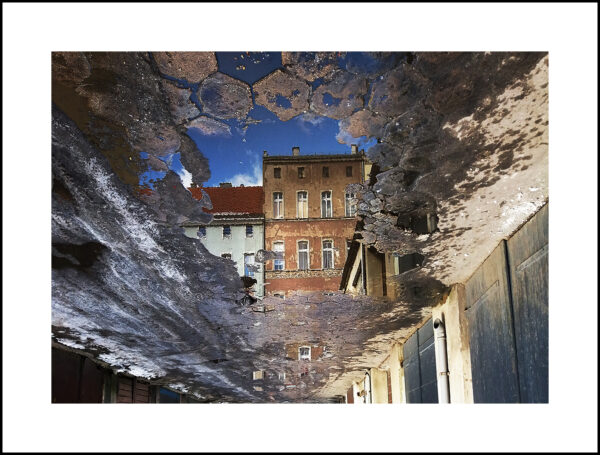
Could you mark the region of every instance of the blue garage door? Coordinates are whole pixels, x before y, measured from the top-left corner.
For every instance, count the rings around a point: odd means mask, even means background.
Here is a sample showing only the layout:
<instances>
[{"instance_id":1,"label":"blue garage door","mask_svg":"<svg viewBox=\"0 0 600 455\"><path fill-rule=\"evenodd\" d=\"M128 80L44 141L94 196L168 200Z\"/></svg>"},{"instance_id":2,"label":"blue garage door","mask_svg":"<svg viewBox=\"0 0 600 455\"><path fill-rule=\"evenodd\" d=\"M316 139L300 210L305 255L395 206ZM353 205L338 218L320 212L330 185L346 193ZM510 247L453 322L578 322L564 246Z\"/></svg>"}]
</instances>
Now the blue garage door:
<instances>
[{"instance_id":1,"label":"blue garage door","mask_svg":"<svg viewBox=\"0 0 600 455\"><path fill-rule=\"evenodd\" d=\"M438 403L437 384L433 328L432 319L429 319L426 324L415 332L406 342L403 347L403 353L404 359L403 364L405 380L406 396L407 403Z\"/></svg>"},{"instance_id":2,"label":"blue garage door","mask_svg":"<svg viewBox=\"0 0 600 455\"><path fill-rule=\"evenodd\" d=\"M466 313L469 330L474 402L482 403L548 402L548 209L546 205L507 242L503 241L477 270L466 284Z\"/></svg>"}]
</instances>

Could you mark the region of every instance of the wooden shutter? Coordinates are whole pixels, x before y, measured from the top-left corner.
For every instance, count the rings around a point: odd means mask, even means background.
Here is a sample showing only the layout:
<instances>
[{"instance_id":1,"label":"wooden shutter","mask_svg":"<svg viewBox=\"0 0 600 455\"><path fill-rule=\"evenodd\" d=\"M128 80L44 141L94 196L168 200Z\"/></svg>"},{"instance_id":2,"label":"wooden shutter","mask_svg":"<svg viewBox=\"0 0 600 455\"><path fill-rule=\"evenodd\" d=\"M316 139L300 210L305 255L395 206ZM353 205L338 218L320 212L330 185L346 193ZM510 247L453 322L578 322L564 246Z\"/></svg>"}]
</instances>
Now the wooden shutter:
<instances>
[{"instance_id":1,"label":"wooden shutter","mask_svg":"<svg viewBox=\"0 0 600 455\"><path fill-rule=\"evenodd\" d=\"M133 403L133 379L125 377L118 377L117 403Z\"/></svg>"},{"instance_id":2,"label":"wooden shutter","mask_svg":"<svg viewBox=\"0 0 600 455\"><path fill-rule=\"evenodd\" d=\"M60 349L52 348L52 403L78 403L78 393L80 377L80 361L79 356L69 352Z\"/></svg>"},{"instance_id":3,"label":"wooden shutter","mask_svg":"<svg viewBox=\"0 0 600 455\"><path fill-rule=\"evenodd\" d=\"M134 403L151 403L150 385L148 383L140 382L136 380L134 386Z\"/></svg>"},{"instance_id":4,"label":"wooden shutter","mask_svg":"<svg viewBox=\"0 0 600 455\"><path fill-rule=\"evenodd\" d=\"M103 378L103 371L93 361L81 355L56 348L52 348L52 403L100 403L102 400Z\"/></svg>"},{"instance_id":5,"label":"wooden shutter","mask_svg":"<svg viewBox=\"0 0 600 455\"><path fill-rule=\"evenodd\" d=\"M104 376L101 368L90 359L82 356L83 366L81 374L81 379L79 397L79 403L102 403L103 384Z\"/></svg>"}]
</instances>

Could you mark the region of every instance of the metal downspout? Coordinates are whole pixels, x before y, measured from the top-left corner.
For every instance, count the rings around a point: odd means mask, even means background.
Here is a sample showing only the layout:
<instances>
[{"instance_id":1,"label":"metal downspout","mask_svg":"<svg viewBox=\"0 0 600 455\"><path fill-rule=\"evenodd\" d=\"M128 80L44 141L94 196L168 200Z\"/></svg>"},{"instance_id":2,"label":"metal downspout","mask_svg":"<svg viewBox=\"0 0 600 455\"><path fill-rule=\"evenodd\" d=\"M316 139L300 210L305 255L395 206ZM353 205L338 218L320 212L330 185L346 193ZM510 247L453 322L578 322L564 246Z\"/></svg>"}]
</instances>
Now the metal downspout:
<instances>
[{"instance_id":1,"label":"metal downspout","mask_svg":"<svg viewBox=\"0 0 600 455\"><path fill-rule=\"evenodd\" d=\"M445 328L443 322L438 318L434 321L435 351L437 376L438 399L439 403L450 403L449 384L449 377L447 357L447 349Z\"/></svg>"}]
</instances>

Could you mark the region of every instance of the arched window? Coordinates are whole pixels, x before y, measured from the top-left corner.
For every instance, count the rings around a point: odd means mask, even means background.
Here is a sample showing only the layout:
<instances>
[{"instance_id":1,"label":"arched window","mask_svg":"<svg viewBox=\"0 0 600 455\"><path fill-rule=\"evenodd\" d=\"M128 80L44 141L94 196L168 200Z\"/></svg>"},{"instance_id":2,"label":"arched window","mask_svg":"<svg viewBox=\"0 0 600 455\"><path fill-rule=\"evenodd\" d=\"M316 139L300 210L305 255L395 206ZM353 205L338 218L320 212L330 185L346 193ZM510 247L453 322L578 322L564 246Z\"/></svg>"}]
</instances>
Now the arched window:
<instances>
[{"instance_id":1,"label":"arched window","mask_svg":"<svg viewBox=\"0 0 600 455\"><path fill-rule=\"evenodd\" d=\"M273 243L273 250L275 254L274 265L274 270L284 270L285 266L285 256L284 241L277 241Z\"/></svg>"},{"instance_id":2,"label":"arched window","mask_svg":"<svg viewBox=\"0 0 600 455\"><path fill-rule=\"evenodd\" d=\"M273 218L283 218L283 193L281 192L274 192L273 195Z\"/></svg>"},{"instance_id":3,"label":"arched window","mask_svg":"<svg viewBox=\"0 0 600 455\"><path fill-rule=\"evenodd\" d=\"M352 217L355 215L356 211L356 203L355 194L353 193L346 193L345 196L345 216L348 217Z\"/></svg>"},{"instance_id":4,"label":"arched window","mask_svg":"<svg viewBox=\"0 0 600 455\"><path fill-rule=\"evenodd\" d=\"M322 240L322 265L323 269L330 269L334 268L334 259L333 240Z\"/></svg>"},{"instance_id":5,"label":"arched window","mask_svg":"<svg viewBox=\"0 0 600 455\"><path fill-rule=\"evenodd\" d=\"M324 191L321 193L322 197L322 218L331 218L332 216L332 198L331 191Z\"/></svg>"},{"instance_id":6,"label":"arched window","mask_svg":"<svg viewBox=\"0 0 600 455\"><path fill-rule=\"evenodd\" d=\"M308 195L307 191L297 191L297 218L308 218Z\"/></svg>"},{"instance_id":7,"label":"arched window","mask_svg":"<svg viewBox=\"0 0 600 455\"><path fill-rule=\"evenodd\" d=\"M309 266L309 256L308 241L298 241L298 270L308 270Z\"/></svg>"}]
</instances>

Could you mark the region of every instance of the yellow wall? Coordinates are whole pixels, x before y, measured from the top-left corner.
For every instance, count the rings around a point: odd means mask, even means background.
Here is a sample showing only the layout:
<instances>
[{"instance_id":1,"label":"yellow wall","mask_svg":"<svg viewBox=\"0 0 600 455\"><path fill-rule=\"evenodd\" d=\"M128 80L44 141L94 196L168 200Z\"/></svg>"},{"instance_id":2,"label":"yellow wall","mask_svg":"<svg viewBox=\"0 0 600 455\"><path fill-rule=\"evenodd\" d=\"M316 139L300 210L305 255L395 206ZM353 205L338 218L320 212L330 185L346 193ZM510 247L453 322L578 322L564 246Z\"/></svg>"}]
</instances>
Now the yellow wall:
<instances>
[{"instance_id":1,"label":"yellow wall","mask_svg":"<svg viewBox=\"0 0 600 455\"><path fill-rule=\"evenodd\" d=\"M371 248L365 248L367 279L367 294L371 296L383 296L383 281L382 268L383 264L379 256Z\"/></svg>"},{"instance_id":2,"label":"yellow wall","mask_svg":"<svg viewBox=\"0 0 600 455\"><path fill-rule=\"evenodd\" d=\"M364 381L359 381L361 382L354 382L353 384L354 404L364 404L363 399L363 397L358 395L364 390Z\"/></svg>"},{"instance_id":3,"label":"yellow wall","mask_svg":"<svg viewBox=\"0 0 600 455\"><path fill-rule=\"evenodd\" d=\"M392 403L397 404L406 402L405 396L404 377L404 372L402 366L403 355L402 344L394 344L391 351L389 360L392 395Z\"/></svg>"},{"instance_id":4,"label":"yellow wall","mask_svg":"<svg viewBox=\"0 0 600 455\"><path fill-rule=\"evenodd\" d=\"M372 392L372 403L388 403L388 394L387 375L387 371L376 368L371 368L369 372L371 376Z\"/></svg>"},{"instance_id":5,"label":"yellow wall","mask_svg":"<svg viewBox=\"0 0 600 455\"><path fill-rule=\"evenodd\" d=\"M393 300L397 298L399 294L399 283L395 278L395 271L394 256L390 253L385 253L386 269L387 296Z\"/></svg>"},{"instance_id":6,"label":"yellow wall","mask_svg":"<svg viewBox=\"0 0 600 455\"><path fill-rule=\"evenodd\" d=\"M466 298L463 284L453 286L449 295L444 304L432 309L432 316L433 320L440 318L444 323L446 335L450 393L450 403L473 403L473 397L468 328L465 313Z\"/></svg>"}]
</instances>

